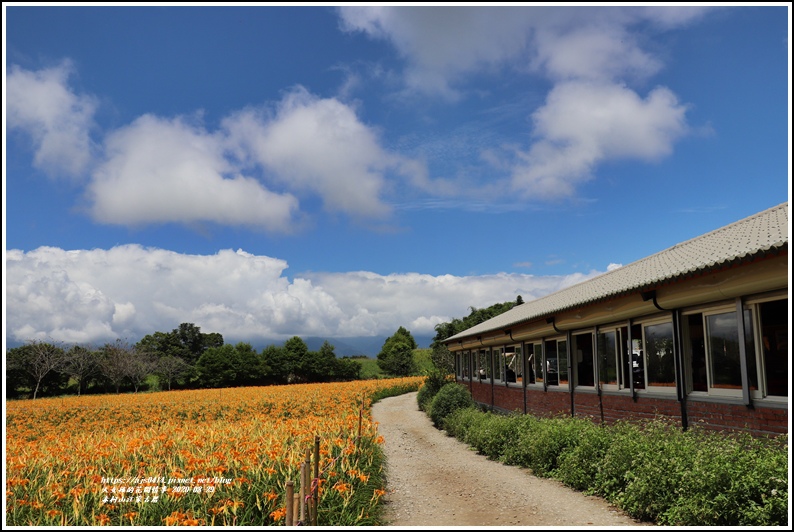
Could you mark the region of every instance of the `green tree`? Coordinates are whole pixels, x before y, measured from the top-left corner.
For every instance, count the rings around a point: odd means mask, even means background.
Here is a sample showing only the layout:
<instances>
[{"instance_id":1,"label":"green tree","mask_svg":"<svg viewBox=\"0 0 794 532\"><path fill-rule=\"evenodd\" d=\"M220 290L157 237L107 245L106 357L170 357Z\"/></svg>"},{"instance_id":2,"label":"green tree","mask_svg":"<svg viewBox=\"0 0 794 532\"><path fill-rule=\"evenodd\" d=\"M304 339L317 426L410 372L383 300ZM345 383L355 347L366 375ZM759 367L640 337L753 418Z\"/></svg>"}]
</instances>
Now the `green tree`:
<instances>
[{"instance_id":1,"label":"green tree","mask_svg":"<svg viewBox=\"0 0 794 532\"><path fill-rule=\"evenodd\" d=\"M499 315L511 309L515 306L524 302L520 295L515 301L511 301L495 304L483 309L479 309L475 307L469 307L470 314L462 319L455 318L450 322L443 322L436 325L435 328L436 334L431 345L432 349L443 343L444 340L487 320Z\"/></svg>"},{"instance_id":2,"label":"green tree","mask_svg":"<svg viewBox=\"0 0 794 532\"><path fill-rule=\"evenodd\" d=\"M200 383L204 386L214 388L220 387L250 385L261 383L263 377L266 373L266 369L261 358L249 343L240 342L234 345L228 344L217 347L210 347L203 353L196 364L196 369Z\"/></svg>"},{"instance_id":3,"label":"green tree","mask_svg":"<svg viewBox=\"0 0 794 532\"><path fill-rule=\"evenodd\" d=\"M416 370L413 358L413 350L416 343L411 341L405 334L399 331L387 339L377 357L378 366L386 373L397 376L407 376L415 373Z\"/></svg>"},{"instance_id":4,"label":"green tree","mask_svg":"<svg viewBox=\"0 0 794 532\"><path fill-rule=\"evenodd\" d=\"M268 383L275 384L286 384L289 380L291 369L288 365L283 346L270 345L263 349L261 356L264 365L267 369L266 379Z\"/></svg>"},{"instance_id":5,"label":"green tree","mask_svg":"<svg viewBox=\"0 0 794 532\"><path fill-rule=\"evenodd\" d=\"M160 378L161 382L166 381L169 392L171 389L172 383L180 378L189 374L191 367L185 360L179 357L170 355L161 358L157 361L157 365L154 373Z\"/></svg>"},{"instance_id":6,"label":"green tree","mask_svg":"<svg viewBox=\"0 0 794 532\"><path fill-rule=\"evenodd\" d=\"M224 345L223 336L219 333L202 333L199 327L192 323L182 323L179 327L168 333L158 332L146 336L139 341L136 347L154 354L159 358L170 356L179 357L193 366L205 350L211 347L220 347Z\"/></svg>"},{"instance_id":7,"label":"green tree","mask_svg":"<svg viewBox=\"0 0 794 532\"><path fill-rule=\"evenodd\" d=\"M80 396L86 382L92 377L99 373L99 363L98 354L89 348L84 346L74 345L66 354L64 365L61 372L75 380L77 385L77 395Z\"/></svg>"},{"instance_id":8,"label":"green tree","mask_svg":"<svg viewBox=\"0 0 794 532\"><path fill-rule=\"evenodd\" d=\"M65 383L66 378L61 373L66 361L66 354L63 348L50 343L32 340L25 345L9 350L6 357L6 376L15 389L19 387L27 387L31 389L33 399L37 398L40 392L53 392L61 389Z\"/></svg>"}]
</instances>

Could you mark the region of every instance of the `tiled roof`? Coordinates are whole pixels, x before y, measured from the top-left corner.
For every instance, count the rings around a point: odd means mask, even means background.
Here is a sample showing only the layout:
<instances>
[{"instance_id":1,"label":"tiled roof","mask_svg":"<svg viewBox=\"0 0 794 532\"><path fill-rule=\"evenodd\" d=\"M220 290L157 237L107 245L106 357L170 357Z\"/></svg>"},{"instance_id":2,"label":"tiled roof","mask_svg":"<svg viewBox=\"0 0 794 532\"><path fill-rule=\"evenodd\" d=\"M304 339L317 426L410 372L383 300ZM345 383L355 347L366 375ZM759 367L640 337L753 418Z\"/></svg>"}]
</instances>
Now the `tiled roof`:
<instances>
[{"instance_id":1,"label":"tiled roof","mask_svg":"<svg viewBox=\"0 0 794 532\"><path fill-rule=\"evenodd\" d=\"M453 340L507 328L517 324L549 316L555 313L674 280L698 272L703 272L755 257L788 246L788 202L771 208L708 233L684 242L640 260L541 298L527 302L451 337L444 341Z\"/></svg>"}]
</instances>

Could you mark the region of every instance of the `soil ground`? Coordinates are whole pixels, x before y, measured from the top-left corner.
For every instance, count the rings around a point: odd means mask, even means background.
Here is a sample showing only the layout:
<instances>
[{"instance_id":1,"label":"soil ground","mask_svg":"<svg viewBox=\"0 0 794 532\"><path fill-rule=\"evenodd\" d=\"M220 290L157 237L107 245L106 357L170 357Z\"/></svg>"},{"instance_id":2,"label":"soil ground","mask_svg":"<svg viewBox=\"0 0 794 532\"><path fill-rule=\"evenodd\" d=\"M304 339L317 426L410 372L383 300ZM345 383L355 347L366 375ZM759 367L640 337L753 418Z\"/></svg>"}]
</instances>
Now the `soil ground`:
<instances>
[{"instance_id":1,"label":"soil ground","mask_svg":"<svg viewBox=\"0 0 794 532\"><path fill-rule=\"evenodd\" d=\"M493 461L470 450L468 446L434 427L428 416L418 409L415 392L381 400L372 407L372 415L385 442L387 493L384 497L386 526L487 527L497 526L562 527L637 527L650 525L635 520L601 498L585 495L569 488L555 480L538 478L525 469Z\"/></svg>"}]
</instances>

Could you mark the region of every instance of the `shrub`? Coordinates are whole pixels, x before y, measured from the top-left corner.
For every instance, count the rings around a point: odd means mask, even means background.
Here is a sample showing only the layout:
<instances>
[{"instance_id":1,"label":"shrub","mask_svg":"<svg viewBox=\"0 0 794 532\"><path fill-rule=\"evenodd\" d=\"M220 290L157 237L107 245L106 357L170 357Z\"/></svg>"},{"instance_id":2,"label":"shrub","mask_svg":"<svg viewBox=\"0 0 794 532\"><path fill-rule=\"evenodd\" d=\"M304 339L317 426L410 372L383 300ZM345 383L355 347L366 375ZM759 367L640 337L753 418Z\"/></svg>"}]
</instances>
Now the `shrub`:
<instances>
[{"instance_id":1,"label":"shrub","mask_svg":"<svg viewBox=\"0 0 794 532\"><path fill-rule=\"evenodd\" d=\"M675 502L658 516L657 522L662 525L755 526L785 525L788 518L788 465L786 435L778 437L777 441L755 438L747 434L735 434L730 437L719 434L709 434L700 438L699 449L692 462L692 467L685 470L681 476L677 490L678 496Z\"/></svg>"},{"instance_id":2,"label":"shrub","mask_svg":"<svg viewBox=\"0 0 794 532\"><path fill-rule=\"evenodd\" d=\"M441 388L446 384L454 381L452 376L438 369L431 369L428 372L424 382L417 394L417 402L420 409L426 412L432 400Z\"/></svg>"},{"instance_id":3,"label":"shrub","mask_svg":"<svg viewBox=\"0 0 794 532\"><path fill-rule=\"evenodd\" d=\"M510 425L512 420L510 417L499 415L489 415L483 417L474 425L470 429L467 435L467 443L469 444L479 452L494 460L499 459L503 453L507 442L512 434Z\"/></svg>"},{"instance_id":4,"label":"shrub","mask_svg":"<svg viewBox=\"0 0 794 532\"><path fill-rule=\"evenodd\" d=\"M604 457L612 442L612 432L604 427L591 423L581 425L581 432L578 438L578 444L568 449L559 457L558 466L554 476L565 484L575 489L590 493L594 489L597 474Z\"/></svg>"},{"instance_id":5,"label":"shrub","mask_svg":"<svg viewBox=\"0 0 794 532\"><path fill-rule=\"evenodd\" d=\"M457 409L444 419L444 427L448 434L467 444L469 440L468 434L470 430L478 425L486 414L482 412L476 407Z\"/></svg>"},{"instance_id":6,"label":"shrub","mask_svg":"<svg viewBox=\"0 0 794 532\"><path fill-rule=\"evenodd\" d=\"M436 427L440 428L444 428L444 418L453 412L462 408L473 407L475 403L471 397L468 390L461 386L455 383L448 383L443 386L432 400L430 408L430 417Z\"/></svg>"}]
</instances>

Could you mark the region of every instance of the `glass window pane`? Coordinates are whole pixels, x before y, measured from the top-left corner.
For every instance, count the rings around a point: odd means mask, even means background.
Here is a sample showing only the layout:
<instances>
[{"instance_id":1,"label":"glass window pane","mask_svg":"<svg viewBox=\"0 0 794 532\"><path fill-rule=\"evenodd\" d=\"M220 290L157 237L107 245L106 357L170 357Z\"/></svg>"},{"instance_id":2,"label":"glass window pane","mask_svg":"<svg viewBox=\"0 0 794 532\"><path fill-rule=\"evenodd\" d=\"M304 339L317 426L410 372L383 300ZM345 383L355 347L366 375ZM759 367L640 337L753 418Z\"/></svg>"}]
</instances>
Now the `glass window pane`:
<instances>
[{"instance_id":1,"label":"glass window pane","mask_svg":"<svg viewBox=\"0 0 794 532\"><path fill-rule=\"evenodd\" d=\"M535 373L534 377L537 383L543 383L545 376L542 348L542 344L534 344L534 363Z\"/></svg>"},{"instance_id":2,"label":"glass window pane","mask_svg":"<svg viewBox=\"0 0 794 532\"><path fill-rule=\"evenodd\" d=\"M788 349L788 299L768 302L760 305L761 336L763 349L763 359L766 390L767 395L787 397L789 380L789 361L790 353Z\"/></svg>"},{"instance_id":3,"label":"glass window pane","mask_svg":"<svg viewBox=\"0 0 794 532\"><path fill-rule=\"evenodd\" d=\"M569 381L569 370L567 356L567 341L563 340L557 342L557 356L558 360L559 384L562 385L567 385Z\"/></svg>"},{"instance_id":4,"label":"glass window pane","mask_svg":"<svg viewBox=\"0 0 794 532\"><path fill-rule=\"evenodd\" d=\"M741 389L741 374L739 353L737 320L735 311L721 314L706 316L707 339L709 351L711 358L710 362L711 386L717 388Z\"/></svg>"},{"instance_id":5,"label":"glass window pane","mask_svg":"<svg viewBox=\"0 0 794 532\"><path fill-rule=\"evenodd\" d=\"M573 349L574 363L576 366L577 386L594 386L595 377L594 374L594 359L592 333L587 333L573 336Z\"/></svg>"},{"instance_id":6,"label":"glass window pane","mask_svg":"<svg viewBox=\"0 0 794 532\"><path fill-rule=\"evenodd\" d=\"M600 384L618 384L617 348L616 335L615 331L609 331L598 334L599 377Z\"/></svg>"},{"instance_id":7,"label":"glass window pane","mask_svg":"<svg viewBox=\"0 0 794 532\"><path fill-rule=\"evenodd\" d=\"M673 331L672 323L645 326L645 347L647 367L648 386L654 386L675 387L675 369L673 357Z\"/></svg>"}]
</instances>

